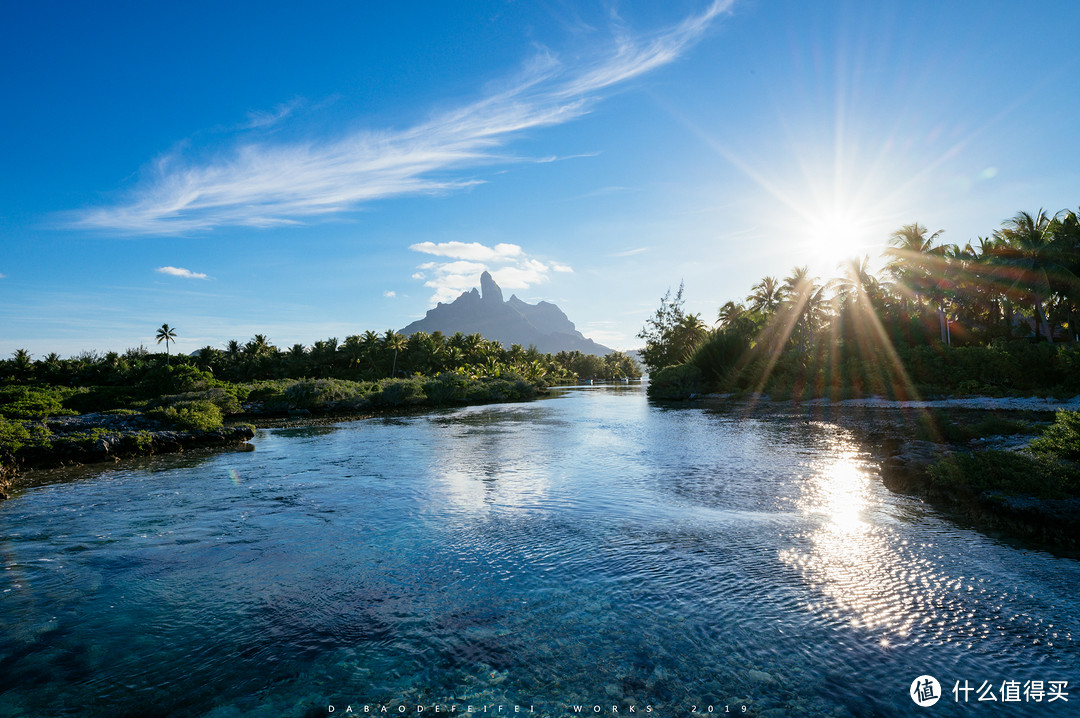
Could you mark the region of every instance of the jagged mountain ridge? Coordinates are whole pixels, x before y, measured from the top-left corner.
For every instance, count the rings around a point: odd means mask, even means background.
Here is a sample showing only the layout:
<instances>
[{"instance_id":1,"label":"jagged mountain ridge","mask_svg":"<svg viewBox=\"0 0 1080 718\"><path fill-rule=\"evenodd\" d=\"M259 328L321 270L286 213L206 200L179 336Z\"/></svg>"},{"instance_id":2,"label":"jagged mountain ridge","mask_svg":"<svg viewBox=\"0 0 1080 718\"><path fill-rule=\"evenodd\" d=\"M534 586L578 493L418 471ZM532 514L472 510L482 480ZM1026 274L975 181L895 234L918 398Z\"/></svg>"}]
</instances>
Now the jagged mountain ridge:
<instances>
[{"instance_id":1,"label":"jagged mountain ridge","mask_svg":"<svg viewBox=\"0 0 1080 718\"><path fill-rule=\"evenodd\" d=\"M543 301L534 305L526 303L514 295L504 302L502 290L486 270L481 276L481 291L474 289L463 293L450 304L440 303L429 311L423 319L413 322L400 331L407 336L420 331L431 333L438 331L448 336L460 331L465 334L478 333L490 340L498 341L507 347L517 343L524 347L535 346L540 352L551 353L576 350L586 354L605 355L611 353L611 349L583 336L557 305Z\"/></svg>"}]
</instances>

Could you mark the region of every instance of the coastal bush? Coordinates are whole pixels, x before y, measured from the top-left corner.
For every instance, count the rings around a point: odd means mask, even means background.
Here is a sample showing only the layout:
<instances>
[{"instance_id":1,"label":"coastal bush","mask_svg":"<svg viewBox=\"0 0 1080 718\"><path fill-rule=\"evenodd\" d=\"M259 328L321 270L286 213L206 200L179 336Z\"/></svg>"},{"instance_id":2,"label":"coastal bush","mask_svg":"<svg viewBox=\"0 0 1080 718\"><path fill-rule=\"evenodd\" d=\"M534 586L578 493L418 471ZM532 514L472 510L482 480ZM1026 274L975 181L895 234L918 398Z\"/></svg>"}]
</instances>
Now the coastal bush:
<instances>
[{"instance_id":1,"label":"coastal bush","mask_svg":"<svg viewBox=\"0 0 1080 718\"><path fill-rule=\"evenodd\" d=\"M75 390L63 400L63 407L76 413L87 413L106 410L119 409L126 409L142 403L131 387L107 386L93 386L91 387L81 387Z\"/></svg>"},{"instance_id":2,"label":"coastal bush","mask_svg":"<svg viewBox=\"0 0 1080 718\"><path fill-rule=\"evenodd\" d=\"M704 391L704 384L701 370L692 363L665 367L652 376L647 391L649 397L657 399L686 399L697 393Z\"/></svg>"},{"instance_id":3,"label":"coastal bush","mask_svg":"<svg viewBox=\"0 0 1080 718\"><path fill-rule=\"evenodd\" d=\"M465 402L468 394L469 379L463 375L455 372L444 372L424 382L423 389L430 402L436 405L440 405Z\"/></svg>"},{"instance_id":4,"label":"coastal bush","mask_svg":"<svg viewBox=\"0 0 1080 718\"><path fill-rule=\"evenodd\" d=\"M291 408L300 409L316 410L329 408L329 405L337 403L354 403L358 400L363 399L365 394L371 389L371 385L361 382L333 379L319 379L298 381L286 387L282 393Z\"/></svg>"},{"instance_id":5,"label":"coastal bush","mask_svg":"<svg viewBox=\"0 0 1080 718\"><path fill-rule=\"evenodd\" d=\"M730 373L744 361L750 349L750 339L744 332L729 328L711 332L693 353L689 363L701 370L702 380L712 387L719 388Z\"/></svg>"},{"instance_id":6,"label":"coastal bush","mask_svg":"<svg viewBox=\"0 0 1080 718\"><path fill-rule=\"evenodd\" d=\"M1077 495L1080 491L1080 469L1048 455L1032 455L1009 451L987 450L978 452L952 454L930 466L928 471L932 485L945 490L969 492L973 495L990 490L1016 495L1023 495L1046 499L1058 499Z\"/></svg>"},{"instance_id":7,"label":"coastal bush","mask_svg":"<svg viewBox=\"0 0 1080 718\"><path fill-rule=\"evenodd\" d=\"M537 393L535 385L520 376L510 375L503 377L488 377L477 380L470 381L467 387L466 396L467 401L473 402L502 401L512 401L535 397Z\"/></svg>"},{"instance_id":8,"label":"coastal bush","mask_svg":"<svg viewBox=\"0 0 1080 718\"><path fill-rule=\"evenodd\" d=\"M424 403L427 398L424 392L423 382L417 378L398 379L398 378L382 380L379 384L379 390L368 398L376 405L394 407L419 404Z\"/></svg>"},{"instance_id":9,"label":"coastal bush","mask_svg":"<svg viewBox=\"0 0 1080 718\"><path fill-rule=\"evenodd\" d=\"M202 371L193 366L187 365L158 365L147 371L137 389L149 397L190 392L203 389L217 383L211 373Z\"/></svg>"},{"instance_id":10,"label":"coastal bush","mask_svg":"<svg viewBox=\"0 0 1080 718\"><path fill-rule=\"evenodd\" d=\"M12 419L31 419L59 415L72 415L73 411L64 407L62 402L66 392L60 388L23 385L18 385L0 388L0 416Z\"/></svg>"},{"instance_id":11,"label":"coastal bush","mask_svg":"<svg viewBox=\"0 0 1080 718\"><path fill-rule=\"evenodd\" d=\"M240 404L235 394L221 387L212 387L206 389L163 396L153 404L157 407L165 407L182 403L201 402L210 402L219 408L223 414L238 413L241 409Z\"/></svg>"},{"instance_id":12,"label":"coastal bush","mask_svg":"<svg viewBox=\"0 0 1080 718\"><path fill-rule=\"evenodd\" d=\"M0 416L0 458L6 456L10 458L16 452L24 446L38 446L47 443L50 433L45 425L9 420Z\"/></svg>"},{"instance_id":13,"label":"coastal bush","mask_svg":"<svg viewBox=\"0 0 1080 718\"><path fill-rule=\"evenodd\" d=\"M1028 447L1033 451L1075 461L1080 459L1080 411L1059 410L1056 414L1054 423L1046 429L1042 436L1031 441Z\"/></svg>"},{"instance_id":14,"label":"coastal bush","mask_svg":"<svg viewBox=\"0 0 1080 718\"><path fill-rule=\"evenodd\" d=\"M220 429L223 425L223 416L219 407L210 401L180 401L166 407L152 410L146 414L150 417L177 429L186 430L202 430L206 431Z\"/></svg>"}]
</instances>

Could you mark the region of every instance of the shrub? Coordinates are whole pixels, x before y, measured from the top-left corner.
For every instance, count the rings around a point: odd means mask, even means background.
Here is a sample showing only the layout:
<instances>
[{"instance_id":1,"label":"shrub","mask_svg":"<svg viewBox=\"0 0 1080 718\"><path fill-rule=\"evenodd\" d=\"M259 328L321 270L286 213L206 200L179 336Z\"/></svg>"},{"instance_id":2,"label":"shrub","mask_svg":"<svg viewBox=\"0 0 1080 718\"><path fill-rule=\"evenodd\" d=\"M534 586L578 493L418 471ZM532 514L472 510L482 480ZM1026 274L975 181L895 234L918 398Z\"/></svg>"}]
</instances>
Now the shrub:
<instances>
[{"instance_id":1,"label":"shrub","mask_svg":"<svg viewBox=\"0 0 1080 718\"><path fill-rule=\"evenodd\" d=\"M192 366L186 365L163 366L159 365L149 370L137 388L147 396L160 396L164 395L189 392L204 389L216 383L211 373L201 371Z\"/></svg>"},{"instance_id":2,"label":"shrub","mask_svg":"<svg viewBox=\"0 0 1080 718\"><path fill-rule=\"evenodd\" d=\"M1031 441L1029 446L1033 451L1075 461L1080 459L1080 411L1059 410L1056 415L1054 423L1046 429L1042 436Z\"/></svg>"},{"instance_id":3,"label":"shrub","mask_svg":"<svg viewBox=\"0 0 1080 718\"><path fill-rule=\"evenodd\" d=\"M89 387L77 389L62 402L64 407L79 413L84 413L114 409L128 408L133 404L138 403L132 387Z\"/></svg>"},{"instance_id":4,"label":"shrub","mask_svg":"<svg viewBox=\"0 0 1080 718\"><path fill-rule=\"evenodd\" d=\"M43 424L32 424L28 427L23 421L10 421L0 416L0 458L12 455L24 446L35 446L44 444L51 434Z\"/></svg>"},{"instance_id":5,"label":"shrub","mask_svg":"<svg viewBox=\"0 0 1080 718\"><path fill-rule=\"evenodd\" d=\"M689 361L700 370L704 381L715 387L720 386L729 373L738 366L740 362L746 360L747 353L750 349L750 341L744 333L733 329L724 329L710 333L703 343L697 348Z\"/></svg>"},{"instance_id":6,"label":"shrub","mask_svg":"<svg viewBox=\"0 0 1080 718\"><path fill-rule=\"evenodd\" d=\"M663 368L650 378L650 383L647 390L649 397L657 399L688 399L693 394L702 392L704 388L701 369L692 364L682 364Z\"/></svg>"},{"instance_id":7,"label":"shrub","mask_svg":"<svg viewBox=\"0 0 1080 718\"><path fill-rule=\"evenodd\" d=\"M219 408L223 414L238 413L241 407L235 394L221 387L213 387L202 390L164 396L154 403L162 407L183 403L200 402L210 402Z\"/></svg>"},{"instance_id":8,"label":"shrub","mask_svg":"<svg viewBox=\"0 0 1080 718\"><path fill-rule=\"evenodd\" d=\"M62 402L65 391L58 388L20 385L0 388L0 416L12 419L26 419L41 418L56 415L69 415L75 412L63 407Z\"/></svg>"},{"instance_id":9,"label":"shrub","mask_svg":"<svg viewBox=\"0 0 1080 718\"><path fill-rule=\"evenodd\" d=\"M1047 455L1035 456L1010 451L987 450L971 453L950 455L929 467L930 482L940 488L969 491L974 494L989 490L1001 491L1010 494L1026 495L1042 498L1062 498L1076 494L1080 488L1080 470Z\"/></svg>"},{"instance_id":10,"label":"shrub","mask_svg":"<svg viewBox=\"0 0 1080 718\"><path fill-rule=\"evenodd\" d=\"M150 417L178 429L185 430L215 430L223 427L223 415L218 406L209 401L181 401L166 407L153 410L147 413Z\"/></svg>"},{"instance_id":11,"label":"shrub","mask_svg":"<svg viewBox=\"0 0 1080 718\"><path fill-rule=\"evenodd\" d=\"M467 377L455 372L444 372L424 383L424 392L430 401L437 405L463 402L467 399L469 381Z\"/></svg>"},{"instance_id":12,"label":"shrub","mask_svg":"<svg viewBox=\"0 0 1080 718\"><path fill-rule=\"evenodd\" d=\"M381 381L379 385L379 391L370 397L373 403L384 406L395 406L413 405L423 403L426 399L422 382L414 377L407 379L386 379Z\"/></svg>"},{"instance_id":13,"label":"shrub","mask_svg":"<svg viewBox=\"0 0 1080 718\"><path fill-rule=\"evenodd\" d=\"M356 407L366 404L365 394L372 390L373 386L365 383L334 379L300 380L284 388L282 394L291 408L322 410L329 409L331 404L341 404Z\"/></svg>"}]
</instances>

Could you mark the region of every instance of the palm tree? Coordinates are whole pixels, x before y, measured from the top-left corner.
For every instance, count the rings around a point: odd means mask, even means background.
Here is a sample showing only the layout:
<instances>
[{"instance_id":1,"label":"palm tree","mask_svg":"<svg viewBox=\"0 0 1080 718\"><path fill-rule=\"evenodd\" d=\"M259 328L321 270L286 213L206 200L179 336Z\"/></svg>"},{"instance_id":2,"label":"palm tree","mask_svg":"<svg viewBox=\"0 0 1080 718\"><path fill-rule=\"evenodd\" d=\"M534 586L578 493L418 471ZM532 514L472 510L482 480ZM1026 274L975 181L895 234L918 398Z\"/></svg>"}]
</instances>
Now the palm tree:
<instances>
[{"instance_id":1,"label":"palm tree","mask_svg":"<svg viewBox=\"0 0 1080 718\"><path fill-rule=\"evenodd\" d=\"M250 355L258 357L271 353L273 349L265 335L257 334L244 346L244 352Z\"/></svg>"},{"instance_id":2,"label":"palm tree","mask_svg":"<svg viewBox=\"0 0 1080 718\"><path fill-rule=\"evenodd\" d=\"M169 365L169 346L170 342L174 342L177 335L175 330L165 323L158 330L156 336L157 343L160 344L163 340L166 345L167 361L167 365Z\"/></svg>"},{"instance_id":3,"label":"palm tree","mask_svg":"<svg viewBox=\"0 0 1080 718\"><path fill-rule=\"evenodd\" d=\"M1046 316L1045 306L1051 292L1050 274L1070 274L1062 262L1062 247L1054 240L1055 219L1040 209L1036 216L1022 211L1005 221L999 235L1008 246L1002 250L1000 257L1003 263L1018 270L1012 288L1019 288L1033 304L1036 326L1036 335L1041 334L1049 341L1053 341L1051 328Z\"/></svg>"},{"instance_id":4,"label":"palm tree","mask_svg":"<svg viewBox=\"0 0 1080 718\"><path fill-rule=\"evenodd\" d=\"M751 287L752 292L746 299L751 310L766 315L770 315L781 305L783 298L783 290L777 279L771 276L766 276L757 284Z\"/></svg>"},{"instance_id":5,"label":"palm tree","mask_svg":"<svg viewBox=\"0 0 1080 718\"><path fill-rule=\"evenodd\" d=\"M33 369L33 364L31 360L31 355L26 349L20 348L13 353L12 365L15 373L20 379L24 379L29 376Z\"/></svg>"},{"instance_id":6,"label":"palm tree","mask_svg":"<svg viewBox=\"0 0 1080 718\"><path fill-rule=\"evenodd\" d=\"M746 308L740 303L728 301L719 309L717 322L721 328L733 325L746 312Z\"/></svg>"},{"instance_id":7,"label":"palm tree","mask_svg":"<svg viewBox=\"0 0 1080 718\"><path fill-rule=\"evenodd\" d=\"M785 298L785 307L791 322L788 326L798 331L798 345L803 352L808 349L811 336L820 324L825 302L825 287L817 283L817 279L809 275L808 266L794 267L791 275L784 280L782 291Z\"/></svg>"},{"instance_id":8,"label":"palm tree","mask_svg":"<svg viewBox=\"0 0 1080 718\"><path fill-rule=\"evenodd\" d=\"M384 346L388 349L393 349L394 353L391 373L391 377L395 376L396 372L396 361L398 356L398 352L406 348L408 341L407 337L393 330L388 330L383 340Z\"/></svg>"},{"instance_id":9,"label":"palm tree","mask_svg":"<svg viewBox=\"0 0 1080 718\"><path fill-rule=\"evenodd\" d=\"M927 228L917 223L905 225L891 235L889 239L890 248L884 253L890 258L887 268L890 272L901 284L900 290L906 306L906 296L914 296L917 303L921 306L927 294L931 292L934 283L933 275L940 271L945 248L934 244L944 231L938 230L927 237Z\"/></svg>"},{"instance_id":10,"label":"palm tree","mask_svg":"<svg viewBox=\"0 0 1080 718\"><path fill-rule=\"evenodd\" d=\"M673 343L676 347L680 347L682 352L678 359L683 362L689 360L693 353L708 334L708 329L699 314L685 314L678 322L672 332Z\"/></svg>"}]
</instances>

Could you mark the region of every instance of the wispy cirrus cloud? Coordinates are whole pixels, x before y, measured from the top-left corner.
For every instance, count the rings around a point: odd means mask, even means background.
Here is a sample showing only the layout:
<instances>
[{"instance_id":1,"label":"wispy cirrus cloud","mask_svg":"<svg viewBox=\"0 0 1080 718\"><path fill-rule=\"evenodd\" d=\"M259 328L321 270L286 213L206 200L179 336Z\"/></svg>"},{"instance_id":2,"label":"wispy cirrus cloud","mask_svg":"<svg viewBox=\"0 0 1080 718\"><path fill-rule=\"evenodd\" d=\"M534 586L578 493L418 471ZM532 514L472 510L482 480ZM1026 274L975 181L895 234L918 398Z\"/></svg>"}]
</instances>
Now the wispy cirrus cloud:
<instances>
[{"instance_id":1,"label":"wispy cirrus cloud","mask_svg":"<svg viewBox=\"0 0 1080 718\"><path fill-rule=\"evenodd\" d=\"M444 258L439 261L430 261L419 265L418 272L412 275L412 279L423 280L425 285L435 290L431 298L432 303L451 301L462 293L478 286L480 275L488 270L502 289L524 289L549 281L552 272L572 272L572 267L555 261L546 261L527 255L519 245L501 243L490 247L477 243L453 242L441 243L426 242L410 245L411 250Z\"/></svg>"},{"instance_id":2,"label":"wispy cirrus cloud","mask_svg":"<svg viewBox=\"0 0 1080 718\"><path fill-rule=\"evenodd\" d=\"M291 115L302 105L302 101L297 98L289 102L279 104L269 111L249 111L247 115L247 121L240 125L239 129L247 130L256 129L266 129L279 123Z\"/></svg>"},{"instance_id":3,"label":"wispy cirrus cloud","mask_svg":"<svg viewBox=\"0 0 1080 718\"><path fill-rule=\"evenodd\" d=\"M714 18L728 9L734 0L715 0L706 10L660 32L636 37L620 31L607 51L591 61L567 66L550 54L540 54L515 81L479 100L409 128L383 131L358 130L337 139L275 144L246 142L209 161L189 162L177 151L155 161L146 177L123 201L78 212L70 225L148 235L167 235L232 226L263 227L294 224L357 209L368 202L397 196L446 193L480 183L461 172L495 162L521 161L499 155L499 150L521 131L564 123L584 114L606 89L671 62L701 37ZM246 126L259 127L282 121L294 108L283 104L273 112L250 115Z\"/></svg>"},{"instance_id":4,"label":"wispy cirrus cloud","mask_svg":"<svg viewBox=\"0 0 1080 718\"><path fill-rule=\"evenodd\" d=\"M193 271L183 268L168 266L164 266L156 269L156 272L172 276L190 279L208 279L208 275L204 273L193 272Z\"/></svg>"}]
</instances>

